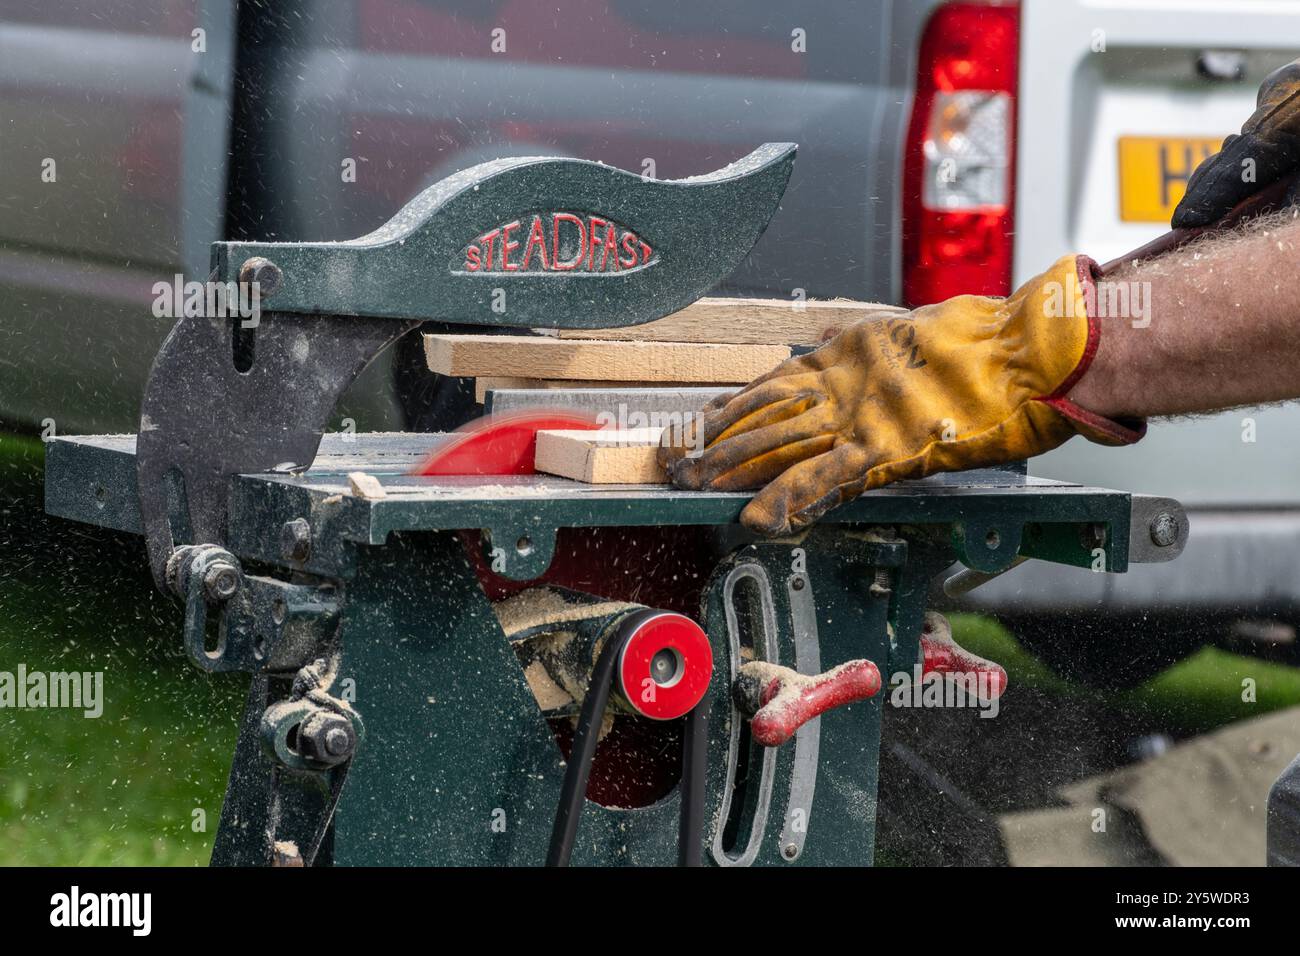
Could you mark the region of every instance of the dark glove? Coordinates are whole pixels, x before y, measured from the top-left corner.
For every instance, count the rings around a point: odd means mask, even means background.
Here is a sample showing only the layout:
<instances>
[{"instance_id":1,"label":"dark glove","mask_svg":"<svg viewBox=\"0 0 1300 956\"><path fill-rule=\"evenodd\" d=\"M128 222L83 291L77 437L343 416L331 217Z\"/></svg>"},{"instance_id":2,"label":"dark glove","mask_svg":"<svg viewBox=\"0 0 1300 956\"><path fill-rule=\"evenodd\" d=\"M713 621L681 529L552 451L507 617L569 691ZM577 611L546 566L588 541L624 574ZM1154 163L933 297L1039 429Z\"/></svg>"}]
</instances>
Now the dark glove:
<instances>
[{"instance_id":1,"label":"dark glove","mask_svg":"<svg viewBox=\"0 0 1300 956\"><path fill-rule=\"evenodd\" d=\"M1287 176L1300 171L1300 64L1299 60L1278 68L1266 78L1259 90L1256 110L1242 127L1240 135L1231 135L1226 138L1220 151L1200 164L1189 179L1186 193L1173 214L1170 224L1175 228L1210 226L1221 219L1240 202ZM1297 197L1294 192L1286 198L1295 203Z\"/></svg>"}]
</instances>

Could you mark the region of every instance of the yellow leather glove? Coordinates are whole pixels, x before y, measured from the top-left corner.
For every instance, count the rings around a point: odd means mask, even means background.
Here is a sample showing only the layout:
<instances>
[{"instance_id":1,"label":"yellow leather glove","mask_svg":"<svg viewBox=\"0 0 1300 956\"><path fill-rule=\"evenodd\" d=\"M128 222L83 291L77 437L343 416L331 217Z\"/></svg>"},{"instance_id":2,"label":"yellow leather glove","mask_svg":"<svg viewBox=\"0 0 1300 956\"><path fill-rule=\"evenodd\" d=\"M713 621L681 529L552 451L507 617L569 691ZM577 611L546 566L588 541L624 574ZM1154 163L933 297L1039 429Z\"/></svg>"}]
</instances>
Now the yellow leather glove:
<instances>
[{"instance_id":1,"label":"yellow leather glove","mask_svg":"<svg viewBox=\"0 0 1300 956\"><path fill-rule=\"evenodd\" d=\"M762 488L743 511L742 523L763 534L778 535L801 529L832 508L867 490L893 481L1020 460L1050 450L1077 433L1104 444L1126 444L1140 439L1145 423L1112 421L1077 407L1065 397L1095 354L1101 328L1088 311L1095 302L1095 263L1086 257L1066 256L1006 299L964 295L910 312L891 311L860 321L814 352L788 360L725 401L708 408L683 430L665 434L659 457L675 484L686 489L741 490Z\"/></svg>"}]
</instances>

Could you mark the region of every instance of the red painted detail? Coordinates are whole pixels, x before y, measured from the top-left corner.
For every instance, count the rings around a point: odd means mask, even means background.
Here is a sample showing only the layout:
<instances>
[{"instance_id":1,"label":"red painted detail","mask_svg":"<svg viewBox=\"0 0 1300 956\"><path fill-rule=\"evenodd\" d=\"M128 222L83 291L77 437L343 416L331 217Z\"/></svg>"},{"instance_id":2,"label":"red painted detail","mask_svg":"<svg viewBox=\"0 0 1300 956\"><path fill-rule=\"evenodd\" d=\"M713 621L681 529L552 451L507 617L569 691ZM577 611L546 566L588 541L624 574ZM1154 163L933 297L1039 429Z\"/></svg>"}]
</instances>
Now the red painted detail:
<instances>
[{"instance_id":1,"label":"red painted detail","mask_svg":"<svg viewBox=\"0 0 1300 956\"><path fill-rule=\"evenodd\" d=\"M653 615L634 625L635 629L621 653L618 665L619 687L624 698L642 715L657 720L669 720L685 715L700 701L707 690L713 671L713 658L707 636L697 623L684 615L665 611ZM652 676L651 661L664 649L673 652L677 658L677 673L670 683L658 684Z\"/></svg>"},{"instance_id":2,"label":"red painted detail","mask_svg":"<svg viewBox=\"0 0 1300 956\"><path fill-rule=\"evenodd\" d=\"M801 675L788 668L778 668L785 673L770 680L760 696L760 707L751 720L751 733L755 741L762 746L778 746L789 740L803 724L832 709L872 697L881 687L881 677L876 665L868 660L860 659L846 662L821 674L813 676Z\"/></svg>"},{"instance_id":3,"label":"red painted detail","mask_svg":"<svg viewBox=\"0 0 1300 956\"><path fill-rule=\"evenodd\" d=\"M636 234L629 232L623 235L620 243L622 250L631 257L625 261L620 254L617 258L617 263L620 268L633 268L637 263L637 257L636 244L638 240Z\"/></svg>"},{"instance_id":4,"label":"red painted detail","mask_svg":"<svg viewBox=\"0 0 1300 956\"><path fill-rule=\"evenodd\" d=\"M529 271L534 249L539 252L541 271L549 271L550 267L548 258L544 224L540 216L534 216L521 267L523 271Z\"/></svg>"},{"instance_id":5,"label":"red painted detail","mask_svg":"<svg viewBox=\"0 0 1300 956\"><path fill-rule=\"evenodd\" d=\"M538 410L483 418L458 431L455 437L431 453L411 474L426 476L487 475L535 475L534 462L537 432L541 430L594 430L600 427L595 417L573 412Z\"/></svg>"},{"instance_id":6,"label":"red painted detail","mask_svg":"<svg viewBox=\"0 0 1300 956\"><path fill-rule=\"evenodd\" d=\"M512 262L510 257L512 252L519 248L520 242L511 242L511 234L520 228L520 222L517 220L502 227L502 270L509 272L520 271L520 266Z\"/></svg>"},{"instance_id":7,"label":"red painted detail","mask_svg":"<svg viewBox=\"0 0 1300 956\"><path fill-rule=\"evenodd\" d=\"M481 264L481 271L494 271L494 245L496 237L500 234L500 229L495 229L480 238L483 248L483 260Z\"/></svg>"},{"instance_id":8,"label":"red painted detail","mask_svg":"<svg viewBox=\"0 0 1300 956\"><path fill-rule=\"evenodd\" d=\"M1007 676L1004 668L994 662L967 651L948 636L935 634L927 628L919 638L922 656L922 675L934 674L975 675L977 691L982 695L987 692L989 700L999 698L1007 686Z\"/></svg>"},{"instance_id":9,"label":"red painted detail","mask_svg":"<svg viewBox=\"0 0 1300 956\"><path fill-rule=\"evenodd\" d=\"M719 556L706 530L691 526L613 528L559 528L553 561L543 577L525 582L507 579L492 572L479 530L459 532L466 555L488 600L498 601L531 587L553 585L621 601L628 601L688 614L699 611L703 588ZM586 796L601 806L628 808L647 807L670 793L679 779L681 760L681 720L652 720L639 715L615 713L612 731L597 746ZM548 721L565 759L570 751L573 727L571 719L562 717Z\"/></svg>"},{"instance_id":10,"label":"red painted detail","mask_svg":"<svg viewBox=\"0 0 1300 956\"><path fill-rule=\"evenodd\" d=\"M588 216L588 255L586 263L586 271L604 271L603 265L598 269L593 268L595 255L598 247L604 245L604 231L611 225L606 219L596 216Z\"/></svg>"},{"instance_id":11,"label":"red painted detail","mask_svg":"<svg viewBox=\"0 0 1300 956\"><path fill-rule=\"evenodd\" d=\"M633 230L607 217L563 211L534 213L526 227L524 219L517 219L479 235L464 248L461 268L467 272L490 274L563 272L572 271L593 274L602 274L652 264L655 250ZM577 244L570 258L563 258L564 240L570 236ZM522 237L525 227L529 233L526 240L512 238L516 233ZM620 247L631 258L623 258L619 252Z\"/></svg>"},{"instance_id":12,"label":"red painted detail","mask_svg":"<svg viewBox=\"0 0 1300 956\"><path fill-rule=\"evenodd\" d=\"M585 256L586 244L586 230L582 221L579 217L569 213L557 212L552 215L552 233L553 237L552 262L552 270L557 271L570 271L576 269L582 262ZM576 227L579 244L577 255L573 260L561 260L561 222L571 223Z\"/></svg>"},{"instance_id":13,"label":"red painted detail","mask_svg":"<svg viewBox=\"0 0 1300 956\"><path fill-rule=\"evenodd\" d=\"M479 530L458 532L468 559L488 600L498 601L532 587L552 585L596 595L612 600L633 602L690 615L701 607L702 591L719 556L706 530L692 526L617 528L562 528L557 531L554 559L541 578L525 582L510 580L492 572ZM672 791L680 777L681 757L681 720L653 720L636 714L614 713L612 730L597 746L587 793L588 799L602 806L628 809L652 805ZM551 718L549 725L565 760L570 754L573 725L568 717Z\"/></svg>"}]
</instances>

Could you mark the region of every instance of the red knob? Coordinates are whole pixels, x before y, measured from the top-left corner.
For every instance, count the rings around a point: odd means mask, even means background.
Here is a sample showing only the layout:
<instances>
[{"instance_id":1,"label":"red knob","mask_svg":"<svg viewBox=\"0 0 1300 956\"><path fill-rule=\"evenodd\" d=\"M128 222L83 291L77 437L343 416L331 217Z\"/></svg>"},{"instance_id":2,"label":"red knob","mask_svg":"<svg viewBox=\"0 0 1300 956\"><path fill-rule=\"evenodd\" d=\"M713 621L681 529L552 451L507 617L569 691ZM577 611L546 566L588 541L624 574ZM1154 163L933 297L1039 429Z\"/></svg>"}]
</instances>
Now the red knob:
<instances>
[{"instance_id":1,"label":"red knob","mask_svg":"<svg viewBox=\"0 0 1300 956\"><path fill-rule=\"evenodd\" d=\"M760 661L749 662L740 668L733 690L739 708L751 717L751 735L762 746L777 746L789 740L804 723L834 708L870 698L880 689L881 679L876 665L868 660L860 659L846 662L819 675L803 675L789 668Z\"/></svg>"},{"instance_id":2,"label":"red knob","mask_svg":"<svg viewBox=\"0 0 1300 956\"><path fill-rule=\"evenodd\" d=\"M922 657L922 674L936 673L940 674L973 675L976 680L978 693L990 700L1000 697L1007 685L1006 671L997 663L969 652L956 643L951 636L951 627L944 616L935 612L927 612L920 641Z\"/></svg>"}]
</instances>

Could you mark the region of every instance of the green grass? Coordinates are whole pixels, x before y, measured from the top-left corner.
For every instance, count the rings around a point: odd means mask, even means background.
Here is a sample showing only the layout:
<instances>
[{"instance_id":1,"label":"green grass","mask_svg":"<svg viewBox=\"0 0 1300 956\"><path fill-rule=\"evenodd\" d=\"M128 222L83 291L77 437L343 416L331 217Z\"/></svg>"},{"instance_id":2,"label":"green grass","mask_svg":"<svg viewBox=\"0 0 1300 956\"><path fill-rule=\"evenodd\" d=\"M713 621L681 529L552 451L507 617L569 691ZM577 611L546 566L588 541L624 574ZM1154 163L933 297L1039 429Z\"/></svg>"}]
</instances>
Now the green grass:
<instances>
[{"instance_id":1,"label":"green grass","mask_svg":"<svg viewBox=\"0 0 1300 956\"><path fill-rule=\"evenodd\" d=\"M1128 710L1158 716L1185 732L1203 732L1239 719L1259 716L1267 712L1300 704L1300 669L1231 653L1214 647L1206 647L1132 690L1117 696L1119 703ZM1248 678L1254 681L1254 702L1243 700L1243 683Z\"/></svg>"},{"instance_id":2,"label":"green grass","mask_svg":"<svg viewBox=\"0 0 1300 956\"><path fill-rule=\"evenodd\" d=\"M1300 669L1224 651L1214 647L1206 647L1130 690L1104 692L1063 681L1018 643L1008 631L993 620L970 614L951 615L955 639L970 651L1003 664L1012 683L1064 695L1088 695L1144 723L1156 723L1177 734L1202 733L1237 720L1300 704ZM1248 678L1254 681L1254 701L1243 700L1243 682Z\"/></svg>"},{"instance_id":3,"label":"green grass","mask_svg":"<svg viewBox=\"0 0 1300 956\"><path fill-rule=\"evenodd\" d=\"M44 516L42 450L39 440L0 433L0 671L14 671L21 662L31 671L104 671L104 715L88 720L80 711L0 709L0 865L190 865L206 863L218 820L246 682L244 676L200 674L180 653L180 609L153 589L140 539L108 533ZM1181 732L1195 732L1300 702L1300 671L1207 648L1132 691L1105 695L1112 707ZM995 622L973 615L953 615L954 635L968 649L1003 663L1015 683L1062 695L1093 695L1098 692L1060 680ZM1241 680L1249 676L1257 682L1258 704L1241 702ZM206 830L195 830L195 809L206 814Z\"/></svg>"},{"instance_id":4,"label":"green grass","mask_svg":"<svg viewBox=\"0 0 1300 956\"><path fill-rule=\"evenodd\" d=\"M0 435L0 671L14 672L21 662L30 671L103 671L105 710L96 720L72 709L0 709L0 865L189 865L206 863L216 827L236 734L245 678L204 676L179 654L179 609L153 590L139 539L105 533L44 516L42 508L42 449L39 440Z\"/></svg>"}]
</instances>

